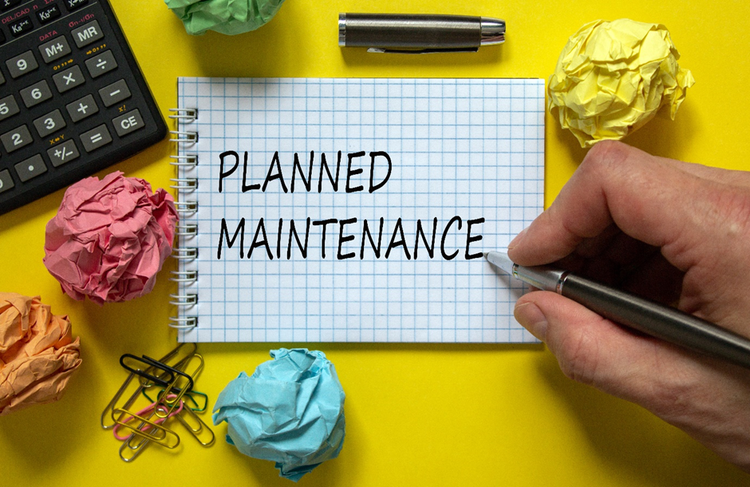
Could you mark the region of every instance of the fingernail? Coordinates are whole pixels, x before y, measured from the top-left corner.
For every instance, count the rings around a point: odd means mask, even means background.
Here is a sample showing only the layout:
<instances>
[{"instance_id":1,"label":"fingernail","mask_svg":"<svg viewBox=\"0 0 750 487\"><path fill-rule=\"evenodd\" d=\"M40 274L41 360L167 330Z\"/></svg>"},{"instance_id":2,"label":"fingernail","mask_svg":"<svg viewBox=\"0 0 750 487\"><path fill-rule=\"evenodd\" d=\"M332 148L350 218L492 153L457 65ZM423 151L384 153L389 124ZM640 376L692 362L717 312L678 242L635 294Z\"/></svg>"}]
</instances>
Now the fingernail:
<instances>
[{"instance_id":1,"label":"fingernail","mask_svg":"<svg viewBox=\"0 0 750 487\"><path fill-rule=\"evenodd\" d=\"M523 239L523 238L527 231L528 226L522 230L508 245L509 250L519 245Z\"/></svg>"},{"instance_id":2,"label":"fingernail","mask_svg":"<svg viewBox=\"0 0 750 487\"><path fill-rule=\"evenodd\" d=\"M514 315L517 321L533 335L541 341L546 341L546 336L548 323L545 315L536 304L529 302L523 302L515 306Z\"/></svg>"}]
</instances>

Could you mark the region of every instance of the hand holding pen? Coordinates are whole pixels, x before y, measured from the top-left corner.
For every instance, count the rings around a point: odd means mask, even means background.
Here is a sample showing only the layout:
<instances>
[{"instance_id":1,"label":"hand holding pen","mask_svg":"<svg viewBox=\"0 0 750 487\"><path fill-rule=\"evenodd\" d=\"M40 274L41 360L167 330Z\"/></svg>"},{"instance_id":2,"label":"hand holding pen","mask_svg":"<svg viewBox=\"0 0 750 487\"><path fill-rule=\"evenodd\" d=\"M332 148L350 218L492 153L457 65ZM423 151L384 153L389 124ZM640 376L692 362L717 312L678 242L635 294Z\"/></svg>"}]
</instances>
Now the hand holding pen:
<instances>
[{"instance_id":1,"label":"hand holding pen","mask_svg":"<svg viewBox=\"0 0 750 487\"><path fill-rule=\"evenodd\" d=\"M509 245L509 259L523 267L554 263L575 273L678 308L742 336L750 336L750 173L724 170L655 157L619 143L599 143L591 151L552 205ZM530 292L519 299L515 311L516 318L537 337L546 342L567 376L638 404L686 432L728 460L750 472L750 371L725 361L683 349L665 341L630 331L554 292Z\"/></svg>"}]
</instances>

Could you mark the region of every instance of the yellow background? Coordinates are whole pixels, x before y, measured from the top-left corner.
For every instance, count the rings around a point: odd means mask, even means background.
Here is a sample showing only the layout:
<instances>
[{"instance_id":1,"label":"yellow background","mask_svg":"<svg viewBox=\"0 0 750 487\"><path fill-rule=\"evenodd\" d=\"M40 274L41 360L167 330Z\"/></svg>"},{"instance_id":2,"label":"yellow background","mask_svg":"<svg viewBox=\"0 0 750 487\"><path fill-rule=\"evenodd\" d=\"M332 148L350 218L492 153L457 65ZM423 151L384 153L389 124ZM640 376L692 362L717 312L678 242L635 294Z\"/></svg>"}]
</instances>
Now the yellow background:
<instances>
[{"instance_id":1,"label":"yellow background","mask_svg":"<svg viewBox=\"0 0 750 487\"><path fill-rule=\"evenodd\" d=\"M628 142L658 155L728 168L747 169L749 53L746 32L750 24L749 1L642 1L612 2L528 0L482 1L355 0L332 2L288 0L274 19L258 31L233 37L210 33L201 37L188 37L178 19L158 0L111 0L164 116L175 103L177 76L396 77L549 77L568 36L589 20L625 18L666 24L682 56L681 65L691 70L697 81L673 122L662 112ZM637 407L565 379L552 355L542 346L473 345L310 344L324 351L336 366L346 393L347 436L341 455L301 479L300 486L514 485L521 486L725 486L750 484L749 478L683 434ZM206 450L186 435L175 453L152 445L133 465L118 459L118 443L98 425L100 413L126 376L117 361L124 352L160 357L175 345L175 333L167 327L170 261L151 294L130 303L102 305L68 299L42 264L45 223L53 216L63 195L61 191L0 217L0 290L40 296L58 314L68 314L82 340L82 364L61 401L0 417L0 475L3 485L187 485L290 486L268 462L245 457L224 442L225 424L215 428L218 443ZM337 14L343 12L433 12L495 16L508 21L507 43L475 53L408 56L371 54L337 47ZM277 344L201 344L207 366L196 387L209 394L212 404L223 387L241 371L251 373ZM546 121L546 200L549 204L586 154L548 113ZM171 147L165 141L112 168L149 180L155 187L169 187Z\"/></svg>"}]
</instances>

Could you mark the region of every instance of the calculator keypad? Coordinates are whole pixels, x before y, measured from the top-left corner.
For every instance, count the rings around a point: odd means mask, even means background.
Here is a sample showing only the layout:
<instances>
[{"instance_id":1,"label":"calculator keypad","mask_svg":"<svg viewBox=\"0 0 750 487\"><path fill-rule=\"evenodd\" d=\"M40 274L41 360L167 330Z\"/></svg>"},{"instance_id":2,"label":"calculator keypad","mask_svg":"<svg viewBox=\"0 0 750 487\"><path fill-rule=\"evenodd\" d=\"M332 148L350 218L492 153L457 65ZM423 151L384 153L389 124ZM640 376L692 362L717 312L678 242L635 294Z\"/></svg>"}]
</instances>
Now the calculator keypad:
<instances>
[{"instance_id":1,"label":"calculator keypad","mask_svg":"<svg viewBox=\"0 0 750 487\"><path fill-rule=\"evenodd\" d=\"M0 214L61 188L127 157L163 139L166 134L166 126L135 61L107 0L0 0Z\"/></svg>"}]
</instances>

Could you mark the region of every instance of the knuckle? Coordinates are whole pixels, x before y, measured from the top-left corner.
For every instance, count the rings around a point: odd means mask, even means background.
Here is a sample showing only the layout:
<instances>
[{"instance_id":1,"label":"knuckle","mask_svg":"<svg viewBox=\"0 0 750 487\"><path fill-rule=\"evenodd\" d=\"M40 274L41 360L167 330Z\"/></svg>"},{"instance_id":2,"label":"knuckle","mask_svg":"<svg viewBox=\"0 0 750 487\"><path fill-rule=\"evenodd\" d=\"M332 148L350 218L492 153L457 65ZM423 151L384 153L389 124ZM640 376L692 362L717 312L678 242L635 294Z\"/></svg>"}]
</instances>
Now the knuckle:
<instances>
[{"instance_id":1,"label":"knuckle","mask_svg":"<svg viewBox=\"0 0 750 487\"><path fill-rule=\"evenodd\" d=\"M557 357L562 371L568 378L581 383L589 385L594 385L598 382L599 346L597 339L583 329L577 333L562 341L557 352Z\"/></svg>"},{"instance_id":2,"label":"knuckle","mask_svg":"<svg viewBox=\"0 0 750 487\"><path fill-rule=\"evenodd\" d=\"M739 187L728 188L722 188L718 195L719 200L716 205L717 211L721 212L717 219L726 233L726 237L731 239L734 238L746 239L750 233L750 189Z\"/></svg>"},{"instance_id":3,"label":"knuckle","mask_svg":"<svg viewBox=\"0 0 750 487\"><path fill-rule=\"evenodd\" d=\"M612 165L618 166L623 164L630 156L633 150L630 146L618 141L607 140L598 143L592 147L585 157L581 165L581 169L585 171L597 171Z\"/></svg>"}]
</instances>

